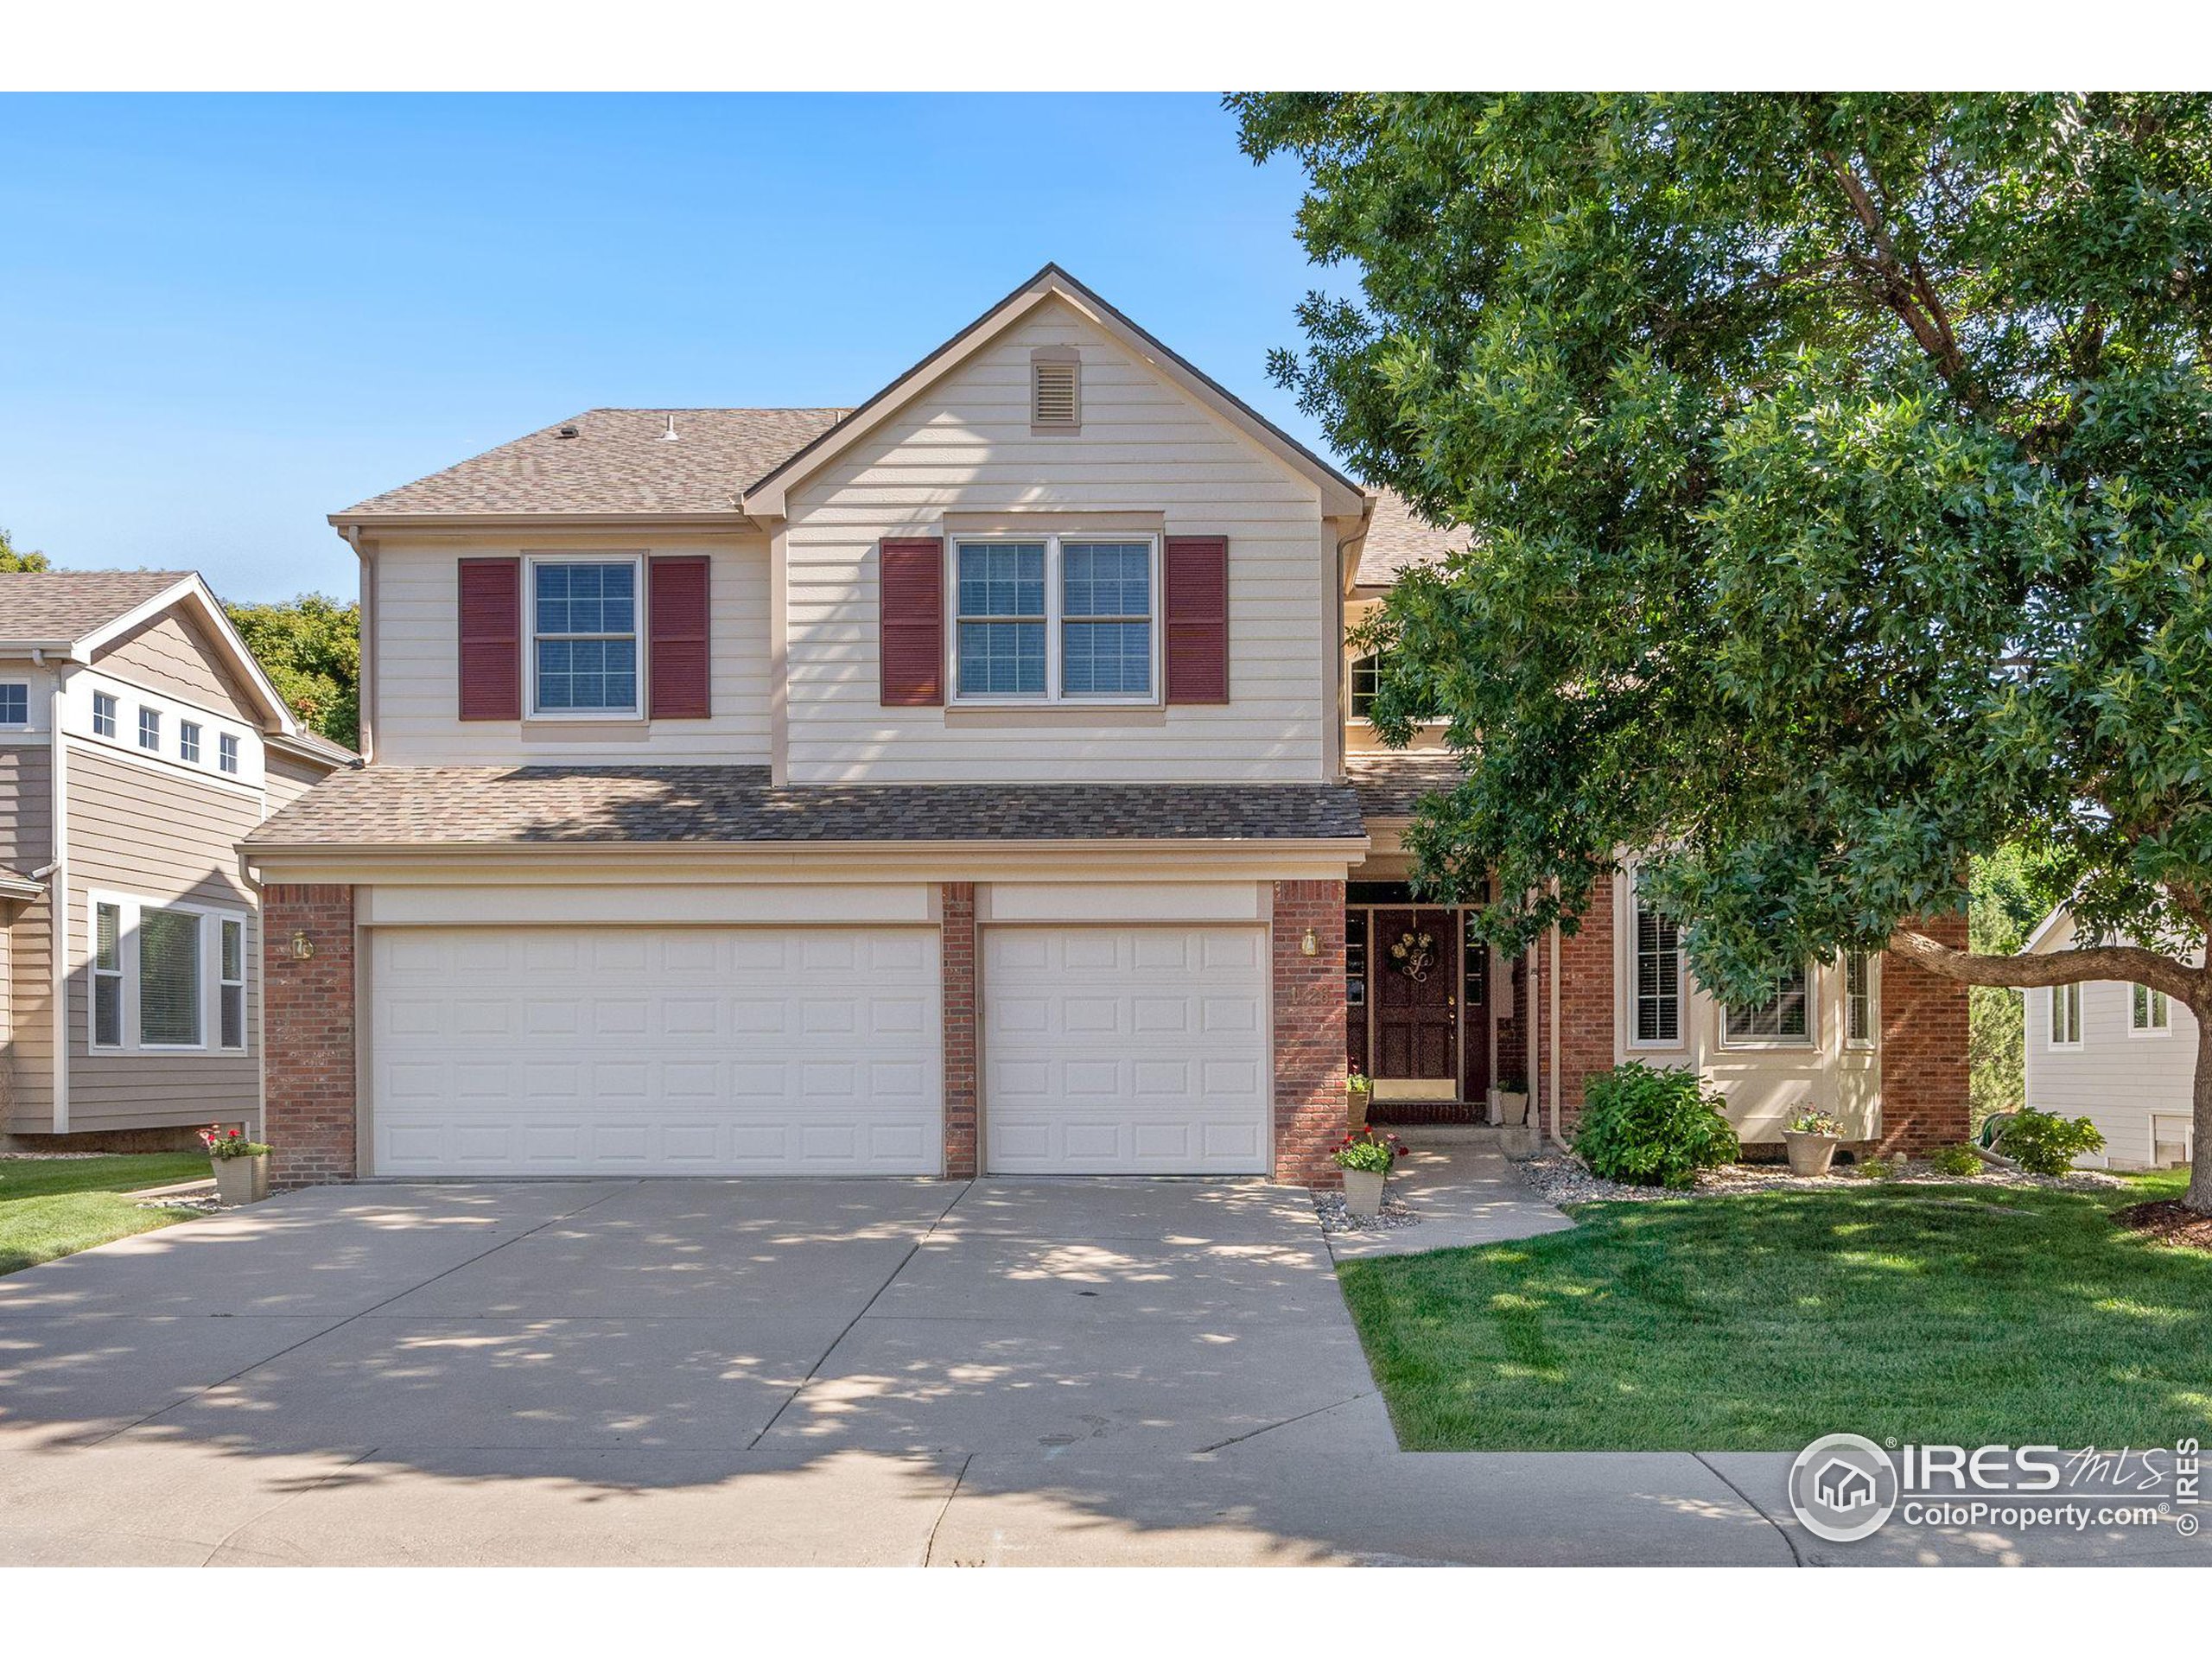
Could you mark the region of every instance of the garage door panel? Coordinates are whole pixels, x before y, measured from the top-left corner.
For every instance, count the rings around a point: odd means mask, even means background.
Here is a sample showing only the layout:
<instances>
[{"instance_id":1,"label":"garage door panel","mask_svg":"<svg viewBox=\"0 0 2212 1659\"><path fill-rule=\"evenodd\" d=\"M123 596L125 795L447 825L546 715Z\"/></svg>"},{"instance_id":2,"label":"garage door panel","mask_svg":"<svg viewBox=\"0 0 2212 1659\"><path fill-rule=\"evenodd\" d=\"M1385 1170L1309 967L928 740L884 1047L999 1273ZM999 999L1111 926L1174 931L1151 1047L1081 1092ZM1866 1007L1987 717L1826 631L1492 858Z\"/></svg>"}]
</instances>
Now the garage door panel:
<instances>
[{"instance_id":1,"label":"garage door panel","mask_svg":"<svg viewBox=\"0 0 2212 1659\"><path fill-rule=\"evenodd\" d=\"M1087 927L989 929L984 935L984 1099L989 1169L1001 1173L1264 1173L1269 1107L1265 1028L1264 935L1256 928Z\"/></svg>"},{"instance_id":2,"label":"garage door panel","mask_svg":"<svg viewBox=\"0 0 2212 1659\"><path fill-rule=\"evenodd\" d=\"M461 930L397 931L372 935L372 1123L378 1173L388 1175L619 1172L931 1173L941 1165L941 1060L936 938L918 930L543 929L519 941Z\"/></svg>"}]
</instances>

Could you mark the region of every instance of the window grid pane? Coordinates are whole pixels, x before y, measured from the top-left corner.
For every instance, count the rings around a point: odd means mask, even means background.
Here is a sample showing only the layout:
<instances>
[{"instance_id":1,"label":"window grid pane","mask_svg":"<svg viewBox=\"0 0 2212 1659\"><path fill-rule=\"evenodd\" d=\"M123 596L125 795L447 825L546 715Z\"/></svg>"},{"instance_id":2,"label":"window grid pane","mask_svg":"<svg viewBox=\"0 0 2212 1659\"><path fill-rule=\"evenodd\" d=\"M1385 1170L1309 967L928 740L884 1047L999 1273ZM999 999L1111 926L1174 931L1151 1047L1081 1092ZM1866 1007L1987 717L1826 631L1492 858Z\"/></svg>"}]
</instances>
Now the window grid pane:
<instances>
[{"instance_id":1,"label":"window grid pane","mask_svg":"<svg viewBox=\"0 0 2212 1659\"><path fill-rule=\"evenodd\" d=\"M199 917L192 912L143 906L139 912L140 1042L149 1045L197 1046L200 1040Z\"/></svg>"},{"instance_id":2,"label":"window grid pane","mask_svg":"<svg viewBox=\"0 0 2212 1659\"><path fill-rule=\"evenodd\" d=\"M235 735L226 734L219 736L219 763L221 772L236 774L239 769L239 740Z\"/></svg>"},{"instance_id":3,"label":"window grid pane","mask_svg":"<svg viewBox=\"0 0 2212 1659\"><path fill-rule=\"evenodd\" d=\"M1810 1036L1806 973L1801 969L1778 981L1775 995L1756 1005L1732 1006L1728 1008L1727 1030L1731 1039L1763 1039L1787 1042L1803 1041Z\"/></svg>"},{"instance_id":4,"label":"window grid pane","mask_svg":"<svg viewBox=\"0 0 2212 1659\"><path fill-rule=\"evenodd\" d=\"M0 724L18 725L29 723L29 694L27 686L22 684L0 684Z\"/></svg>"},{"instance_id":5,"label":"window grid pane","mask_svg":"<svg viewBox=\"0 0 2212 1659\"><path fill-rule=\"evenodd\" d=\"M1046 690L1046 625L1040 622L962 621L959 629L959 686L965 694L1041 696Z\"/></svg>"},{"instance_id":6,"label":"window grid pane","mask_svg":"<svg viewBox=\"0 0 2212 1659\"><path fill-rule=\"evenodd\" d=\"M1674 922L1639 901L1637 911L1637 1039L1641 1042L1671 1043L1680 1041L1680 976L1679 929Z\"/></svg>"},{"instance_id":7,"label":"window grid pane","mask_svg":"<svg viewBox=\"0 0 2212 1659\"><path fill-rule=\"evenodd\" d=\"M120 906L103 902L94 907L93 984L93 1045L103 1047L119 1047L122 1043L121 1024L122 991L120 944Z\"/></svg>"},{"instance_id":8,"label":"window grid pane","mask_svg":"<svg viewBox=\"0 0 2212 1659\"><path fill-rule=\"evenodd\" d=\"M630 711L638 706L635 565L623 562L605 563L547 563L533 566L534 660L537 709L556 712Z\"/></svg>"},{"instance_id":9,"label":"window grid pane","mask_svg":"<svg viewBox=\"0 0 2212 1659\"><path fill-rule=\"evenodd\" d=\"M117 736L118 699L110 694L95 693L93 698L93 728L97 735L111 739Z\"/></svg>"},{"instance_id":10,"label":"window grid pane","mask_svg":"<svg viewBox=\"0 0 2212 1659\"><path fill-rule=\"evenodd\" d=\"M156 710L141 707L138 712L138 741L141 747L150 750L158 750L160 744L160 714Z\"/></svg>"},{"instance_id":11,"label":"window grid pane","mask_svg":"<svg viewBox=\"0 0 2212 1659\"><path fill-rule=\"evenodd\" d=\"M1855 1042L1872 1041L1872 963L1867 954L1853 952L1846 957L1847 1040Z\"/></svg>"},{"instance_id":12,"label":"window grid pane","mask_svg":"<svg viewBox=\"0 0 2212 1659\"><path fill-rule=\"evenodd\" d=\"M180 724L180 758L188 762L197 763L200 758L200 743L201 728L194 722L186 721Z\"/></svg>"}]
</instances>

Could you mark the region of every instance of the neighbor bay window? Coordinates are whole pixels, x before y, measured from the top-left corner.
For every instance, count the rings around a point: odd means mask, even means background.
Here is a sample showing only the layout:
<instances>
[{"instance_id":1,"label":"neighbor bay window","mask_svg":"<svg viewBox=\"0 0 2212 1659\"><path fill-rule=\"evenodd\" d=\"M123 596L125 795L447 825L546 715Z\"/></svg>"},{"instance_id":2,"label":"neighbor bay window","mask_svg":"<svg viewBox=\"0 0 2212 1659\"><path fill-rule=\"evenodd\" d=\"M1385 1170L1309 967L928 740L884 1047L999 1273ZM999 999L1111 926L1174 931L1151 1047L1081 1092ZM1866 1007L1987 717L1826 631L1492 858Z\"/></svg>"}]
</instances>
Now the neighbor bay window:
<instances>
[{"instance_id":1,"label":"neighbor bay window","mask_svg":"<svg viewBox=\"0 0 2212 1659\"><path fill-rule=\"evenodd\" d=\"M639 561L588 561L546 558L531 561L531 672L534 713L543 715L636 716L639 713Z\"/></svg>"},{"instance_id":2,"label":"neighbor bay window","mask_svg":"<svg viewBox=\"0 0 2212 1659\"><path fill-rule=\"evenodd\" d=\"M101 895L91 904L91 1042L100 1050L207 1049L211 1025L217 1033L216 1046L234 1051L245 1048L246 919L238 914Z\"/></svg>"},{"instance_id":3,"label":"neighbor bay window","mask_svg":"<svg viewBox=\"0 0 2212 1659\"><path fill-rule=\"evenodd\" d=\"M1156 543L1152 538L1051 537L1017 540L956 540L952 555L956 620L952 654L956 696L963 701L1024 700L1042 702L1152 701L1157 679L1154 612Z\"/></svg>"}]
</instances>

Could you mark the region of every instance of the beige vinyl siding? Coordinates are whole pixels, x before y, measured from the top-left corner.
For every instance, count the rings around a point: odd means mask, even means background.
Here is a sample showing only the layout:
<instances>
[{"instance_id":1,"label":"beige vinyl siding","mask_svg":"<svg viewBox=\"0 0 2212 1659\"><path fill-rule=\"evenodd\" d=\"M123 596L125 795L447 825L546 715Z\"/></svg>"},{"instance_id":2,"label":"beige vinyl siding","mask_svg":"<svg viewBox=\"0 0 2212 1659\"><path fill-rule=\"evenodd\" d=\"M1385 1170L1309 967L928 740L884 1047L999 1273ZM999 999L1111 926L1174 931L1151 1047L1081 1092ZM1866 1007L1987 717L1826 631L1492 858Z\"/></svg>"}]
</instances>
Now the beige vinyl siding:
<instances>
[{"instance_id":1,"label":"beige vinyl siding","mask_svg":"<svg viewBox=\"0 0 2212 1659\"><path fill-rule=\"evenodd\" d=\"M216 710L226 710L241 721L257 726L261 718L254 702L245 695L198 626L172 610L157 617L94 655L93 664L99 671Z\"/></svg>"},{"instance_id":2,"label":"beige vinyl siding","mask_svg":"<svg viewBox=\"0 0 2212 1659\"><path fill-rule=\"evenodd\" d=\"M271 747L265 750L264 785L266 797L265 814L272 815L296 801L330 773L333 768L297 760Z\"/></svg>"},{"instance_id":3,"label":"beige vinyl siding","mask_svg":"<svg viewBox=\"0 0 2212 1659\"><path fill-rule=\"evenodd\" d=\"M2142 1167L2152 1162L2152 1118L2190 1116L2193 1074L2200 1034L2196 1018L2180 1002L2169 1001L2169 1029L2162 1034L2132 1031L2133 985L2113 982L2089 982L2081 985L2082 1042L2078 1047L2055 1048L2051 1043L2050 993L2044 988L2025 992L2024 1093L2029 1105L2040 1111L2089 1118L2107 1138L2102 1160L2118 1167ZM2053 950L2069 949L2074 942L2071 920L2062 920L2048 944Z\"/></svg>"},{"instance_id":4,"label":"beige vinyl siding","mask_svg":"<svg viewBox=\"0 0 2212 1659\"><path fill-rule=\"evenodd\" d=\"M434 543L386 537L376 553L373 713L377 762L386 765L602 762L636 764L712 763L765 766L769 763L770 669L768 546L766 538L709 542L679 538L662 543L613 534L601 543L562 539L556 549L564 555L655 553L711 556L712 718L651 722L462 721L458 718L457 562L463 557L510 556L557 550L543 539Z\"/></svg>"},{"instance_id":5,"label":"beige vinyl siding","mask_svg":"<svg viewBox=\"0 0 2212 1659\"><path fill-rule=\"evenodd\" d=\"M1334 608L1325 577L1334 551L1321 521L1319 490L1152 371L1057 301L1041 307L791 494L786 532L787 770L791 783L1039 780L1317 780L1326 775L1333 708L1324 707ZM877 546L884 536L940 534L944 515L1027 511L1164 513L1167 534L1225 535L1230 542L1230 702L1224 707L1171 707L1150 721L1058 716L1051 729L948 721L945 709L881 708L878 677ZM1073 346L1082 353L1082 429L1071 436L1032 435L1029 405L1031 352L1040 346Z\"/></svg>"},{"instance_id":6,"label":"beige vinyl siding","mask_svg":"<svg viewBox=\"0 0 2212 1659\"><path fill-rule=\"evenodd\" d=\"M75 1132L214 1121L255 1121L258 1100L258 922L248 918L246 1050L218 1050L212 1029L205 1052L94 1052L87 1041L89 893L96 889L158 903L181 902L245 913L255 907L239 874L236 845L263 817L258 792L195 779L168 768L137 764L73 741L68 758L70 1130Z\"/></svg>"},{"instance_id":7,"label":"beige vinyl siding","mask_svg":"<svg viewBox=\"0 0 2212 1659\"><path fill-rule=\"evenodd\" d=\"M5 1108L0 1126L16 1133L41 1133L52 1128L53 1044L49 900L44 899L0 905L7 920ZM25 875L52 861L52 755L44 741L0 746L0 866ZM39 692L34 696L34 715L41 718Z\"/></svg>"}]
</instances>

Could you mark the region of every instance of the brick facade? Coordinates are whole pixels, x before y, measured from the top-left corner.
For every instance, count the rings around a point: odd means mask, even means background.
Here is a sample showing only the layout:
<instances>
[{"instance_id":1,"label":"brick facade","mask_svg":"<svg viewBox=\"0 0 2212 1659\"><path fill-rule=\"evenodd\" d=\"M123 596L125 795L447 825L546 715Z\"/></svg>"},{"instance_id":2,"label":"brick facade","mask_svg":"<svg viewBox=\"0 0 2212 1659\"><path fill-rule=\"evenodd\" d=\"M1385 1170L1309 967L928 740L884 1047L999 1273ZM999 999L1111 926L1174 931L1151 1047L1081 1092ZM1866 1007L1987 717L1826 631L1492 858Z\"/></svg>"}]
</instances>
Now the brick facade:
<instances>
[{"instance_id":1,"label":"brick facade","mask_svg":"<svg viewBox=\"0 0 2212 1659\"><path fill-rule=\"evenodd\" d=\"M264 1136L272 1146L271 1185L284 1188L352 1180L356 1175L357 1053L353 889L348 886L271 884L263 894L265 1075ZM294 936L304 936L313 953L302 960L293 954Z\"/></svg>"},{"instance_id":2,"label":"brick facade","mask_svg":"<svg viewBox=\"0 0 2212 1659\"><path fill-rule=\"evenodd\" d=\"M1274 883L1272 944L1275 1177L1279 1181L1317 1186L1340 1185L1340 1176L1329 1155L1348 1125L1345 1080L1347 1071L1344 925L1345 888L1342 881L1306 880ZM1310 929L1317 942L1316 954L1305 955L1302 940Z\"/></svg>"},{"instance_id":3,"label":"brick facade","mask_svg":"<svg viewBox=\"0 0 2212 1659\"><path fill-rule=\"evenodd\" d=\"M1561 1134L1570 1135L1580 1117L1588 1077L1615 1065L1615 894L1612 877L1599 881L1576 932L1563 935L1559 942L1560 1096ZM1550 1089L1550 986L1545 983L1538 1016L1542 1036L1540 1091ZM1543 974L1552 971L1549 940L1539 946ZM1545 1125L1550 1125L1549 1096L1543 1093Z\"/></svg>"},{"instance_id":4,"label":"brick facade","mask_svg":"<svg viewBox=\"0 0 2212 1659\"><path fill-rule=\"evenodd\" d=\"M944 1039L943 1122L944 1173L950 1178L970 1178L978 1173L978 1075L976 891L974 883L944 883L941 888L941 944Z\"/></svg>"},{"instance_id":5,"label":"brick facade","mask_svg":"<svg viewBox=\"0 0 2212 1659\"><path fill-rule=\"evenodd\" d=\"M1935 974L1893 951L1883 954L1878 987L1882 1091L1882 1153L1917 1153L1966 1141L1971 1128L1968 1051L1968 986ZM1913 924L1929 937L1960 950L1967 948L1966 918L1955 915Z\"/></svg>"}]
</instances>

